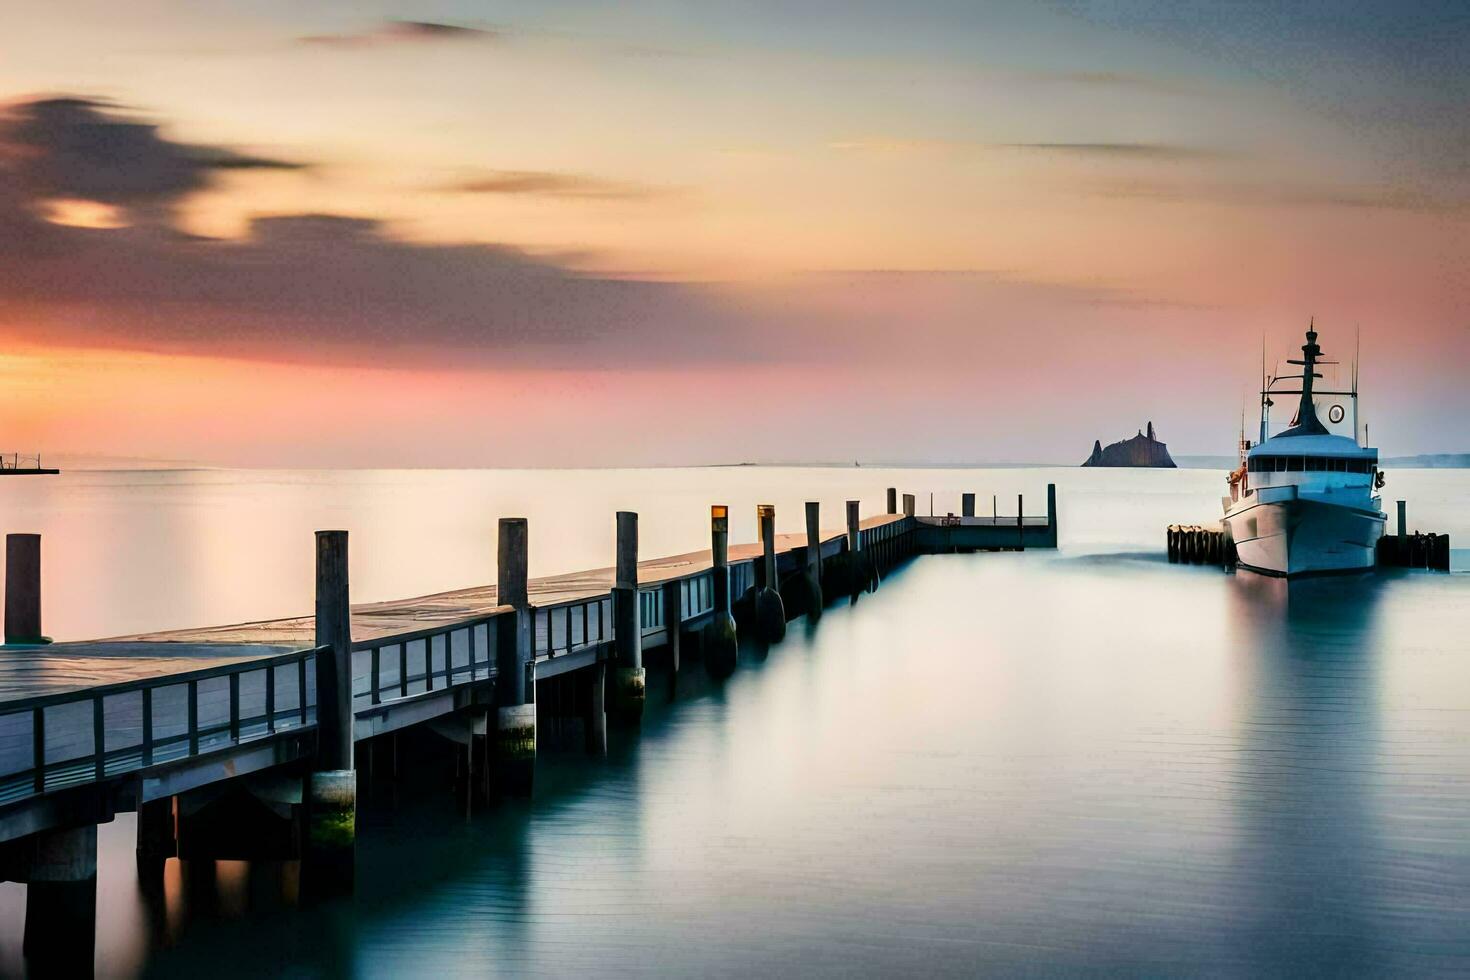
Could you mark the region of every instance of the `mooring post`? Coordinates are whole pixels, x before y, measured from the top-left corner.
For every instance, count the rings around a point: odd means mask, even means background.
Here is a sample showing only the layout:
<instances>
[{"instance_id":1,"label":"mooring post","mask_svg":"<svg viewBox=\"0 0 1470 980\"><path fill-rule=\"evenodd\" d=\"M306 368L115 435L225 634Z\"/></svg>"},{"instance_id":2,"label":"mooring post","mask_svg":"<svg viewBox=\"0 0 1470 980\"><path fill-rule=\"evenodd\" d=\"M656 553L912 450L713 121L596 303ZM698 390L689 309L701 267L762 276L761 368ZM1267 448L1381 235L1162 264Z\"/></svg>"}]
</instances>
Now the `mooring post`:
<instances>
[{"instance_id":1,"label":"mooring post","mask_svg":"<svg viewBox=\"0 0 1470 980\"><path fill-rule=\"evenodd\" d=\"M41 609L41 538L39 534L13 533L6 535L6 575L4 621L4 643L9 644L35 644L49 642L42 636Z\"/></svg>"},{"instance_id":2,"label":"mooring post","mask_svg":"<svg viewBox=\"0 0 1470 980\"><path fill-rule=\"evenodd\" d=\"M1057 548L1058 536L1058 530L1056 498L1056 485L1048 482L1047 489L1047 508L1048 540L1050 547Z\"/></svg>"},{"instance_id":3,"label":"mooring post","mask_svg":"<svg viewBox=\"0 0 1470 980\"><path fill-rule=\"evenodd\" d=\"M891 515L898 513L897 498L897 489L889 487L886 491L886 513Z\"/></svg>"},{"instance_id":4,"label":"mooring post","mask_svg":"<svg viewBox=\"0 0 1470 980\"><path fill-rule=\"evenodd\" d=\"M537 745L534 667L531 658L535 611L530 606L528 592L529 527L526 518L500 518L498 525L497 548L497 602L514 610L497 618L496 676L495 699L497 705L494 750L497 788L502 796L523 797L532 795Z\"/></svg>"},{"instance_id":5,"label":"mooring post","mask_svg":"<svg viewBox=\"0 0 1470 980\"><path fill-rule=\"evenodd\" d=\"M758 525L762 547L762 583L755 597L755 611L759 638L766 643L778 642L784 637L786 630L785 607L780 595L775 552L775 506L768 504L757 505Z\"/></svg>"},{"instance_id":6,"label":"mooring post","mask_svg":"<svg viewBox=\"0 0 1470 980\"><path fill-rule=\"evenodd\" d=\"M805 569L804 574L808 618L815 620L821 616L824 606L824 599L821 582L822 567L820 520L820 502L809 501L805 503L806 534Z\"/></svg>"},{"instance_id":7,"label":"mooring post","mask_svg":"<svg viewBox=\"0 0 1470 980\"><path fill-rule=\"evenodd\" d=\"M645 700L645 672L642 661L640 609L638 587L638 514L631 512L617 512L615 583L612 593L614 615L616 663L613 691L613 714L626 721L636 722L641 718Z\"/></svg>"},{"instance_id":8,"label":"mooring post","mask_svg":"<svg viewBox=\"0 0 1470 980\"><path fill-rule=\"evenodd\" d=\"M81 827L47 831L34 835L26 876L26 907L22 949L32 970L39 975L93 975L95 945L97 882L97 825L89 824Z\"/></svg>"},{"instance_id":9,"label":"mooring post","mask_svg":"<svg viewBox=\"0 0 1470 980\"><path fill-rule=\"evenodd\" d=\"M962 500L961 517L975 517L975 503L976 495L973 493L962 493Z\"/></svg>"},{"instance_id":10,"label":"mooring post","mask_svg":"<svg viewBox=\"0 0 1470 980\"><path fill-rule=\"evenodd\" d=\"M320 649L315 658L317 743L307 794L308 825L304 885L312 894L321 895L350 890L354 879L356 791L353 745L350 594L348 571L348 532L344 530L316 531L316 588L315 643Z\"/></svg>"},{"instance_id":11,"label":"mooring post","mask_svg":"<svg viewBox=\"0 0 1470 980\"><path fill-rule=\"evenodd\" d=\"M916 513L916 495L907 493L903 495L903 514L907 517L913 518Z\"/></svg>"},{"instance_id":12,"label":"mooring post","mask_svg":"<svg viewBox=\"0 0 1470 980\"><path fill-rule=\"evenodd\" d=\"M730 574L728 564L728 506L714 504L711 508L711 554L713 597L713 616L703 629L702 646L706 670L715 677L727 677L736 669L738 654L738 638L736 624L731 612Z\"/></svg>"},{"instance_id":13,"label":"mooring post","mask_svg":"<svg viewBox=\"0 0 1470 980\"><path fill-rule=\"evenodd\" d=\"M847 549L848 591L850 596L855 596L862 590L876 584L877 569L870 561L870 556L862 547L860 508L860 500L847 500L846 505L847 539Z\"/></svg>"}]
</instances>

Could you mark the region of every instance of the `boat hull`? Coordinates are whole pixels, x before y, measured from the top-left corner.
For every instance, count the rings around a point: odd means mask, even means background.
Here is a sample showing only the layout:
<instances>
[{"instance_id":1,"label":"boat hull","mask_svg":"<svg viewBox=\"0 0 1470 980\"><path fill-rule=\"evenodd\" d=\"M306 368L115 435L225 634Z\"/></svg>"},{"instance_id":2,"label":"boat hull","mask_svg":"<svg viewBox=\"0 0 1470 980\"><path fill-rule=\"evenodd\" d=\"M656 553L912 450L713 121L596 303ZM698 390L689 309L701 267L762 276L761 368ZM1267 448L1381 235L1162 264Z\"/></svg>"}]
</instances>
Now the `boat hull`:
<instances>
[{"instance_id":1,"label":"boat hull","mask_svg":"<svg viewBox=\"0 0 1470 980\"><path fill-rule=\"evenodd\" d=\"M1257 502L1228 513L1224 519L1234 541L1240 566L1263 574L1288 577L1371 571L1376 565L1376 545L1384 530L1385 514L1336 503L1294 497L1286 500Z\"/></svg>"}]
</instances>

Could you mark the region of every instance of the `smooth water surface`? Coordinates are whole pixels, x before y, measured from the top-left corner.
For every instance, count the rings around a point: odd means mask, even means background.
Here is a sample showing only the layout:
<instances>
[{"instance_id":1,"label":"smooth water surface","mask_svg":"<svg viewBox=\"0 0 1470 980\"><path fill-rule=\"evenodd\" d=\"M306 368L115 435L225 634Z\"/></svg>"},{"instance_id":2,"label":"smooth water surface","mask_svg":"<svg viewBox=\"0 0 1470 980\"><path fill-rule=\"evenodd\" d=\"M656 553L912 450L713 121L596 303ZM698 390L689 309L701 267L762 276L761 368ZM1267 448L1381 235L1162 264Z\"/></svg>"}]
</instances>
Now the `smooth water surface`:
<instances>
[{"instance_id":1,"label":"smooth water surface","mask_svg":"<svg viewBox=\"0 0 1470 980\"><path fill-rule=\"evenodd\" d=\"M106 474L0 496L6 527L46 532L48 629L67 638L301 611L310 606L310 529L333 523L353 530L354 585L365 600L471 584L490 577L494 517L519 511L532 517L533 574L608 563L615 508L641 510L646 555L700 547L711 501L735 506L735 539L752 538L754 501L775 500L783 529L796 530L808 495L834 516L847 495L878 503L890 482L955 511L960 488L1000 494L1001 513L1059 483L1061 551L933 557L913 561L851 607L844 600L770 650L745 649L735 678L716 686L688 663L671 700L656 677L642 734L613 731L610 757L595 761L572 749L542 751L536 801L467 816L445 779L427 773L364 804L356 899L327 908L296 908L294 867L220 862L206 872L170 861L166 905L151 909L136 895L130 814L103 828L97 966L106 975L753 975L846 976L973 973L1446 974L1470 969L1470 575L1403 573L1293 584L1164 562L1163 525L1216 515L1222 474L1198 471L728 469L628 473ZM1470 474L1390 471L1390 492L1410 499L1411 524L1465 538ZM0 969L19 972L24 888L0 885Z\"/></svg>"}]
</instances>

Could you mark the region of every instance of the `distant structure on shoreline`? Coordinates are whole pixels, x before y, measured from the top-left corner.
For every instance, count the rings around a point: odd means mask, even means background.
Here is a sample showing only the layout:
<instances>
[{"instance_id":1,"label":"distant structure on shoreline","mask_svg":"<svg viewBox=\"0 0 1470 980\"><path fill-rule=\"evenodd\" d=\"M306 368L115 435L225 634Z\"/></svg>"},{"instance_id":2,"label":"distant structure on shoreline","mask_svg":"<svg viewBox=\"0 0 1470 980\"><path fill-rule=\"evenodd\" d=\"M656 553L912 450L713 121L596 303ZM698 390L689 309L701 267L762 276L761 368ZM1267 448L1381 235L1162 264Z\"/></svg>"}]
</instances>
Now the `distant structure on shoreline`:
<instances>
[{"instance_id":1,"label":"distant structure on shoreline","mask_svg":"<svg viewBox=\"0 0 1470 980\"><path fill-rule=\"evenodd\" d=\"M1090 457L1081 465L1085 467L1132 467L1175 468L1176 465L1168 453L1166 445L1156 439L1154 427L1151 421L1147 425L1147 432L1140 431L1135 437L1111 444L1104 448L1099 440L1095 440L1094 447Z\"/></svg>"}]
</instances>

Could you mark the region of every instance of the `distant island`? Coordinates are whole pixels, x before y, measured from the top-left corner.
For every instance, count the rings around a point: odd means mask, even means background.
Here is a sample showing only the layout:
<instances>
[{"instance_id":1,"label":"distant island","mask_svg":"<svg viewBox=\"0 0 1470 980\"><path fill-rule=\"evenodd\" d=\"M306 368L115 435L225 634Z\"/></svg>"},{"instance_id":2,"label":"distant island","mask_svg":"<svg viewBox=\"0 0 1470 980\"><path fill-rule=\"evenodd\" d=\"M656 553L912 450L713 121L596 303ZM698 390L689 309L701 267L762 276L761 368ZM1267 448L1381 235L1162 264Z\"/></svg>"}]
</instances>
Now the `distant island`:
<instances>
[{"instance_id":1,"label":"distant island","mask_svg":"<svg viewBox=\"0 0 1470 980\"><path fill-rule=\"evenodd\" d=\"M1166 445L1156 439L1153 424L1149 421L1146 432L1140 430L1135 437L1111 444L1104 448L1096 439L1091 456L1081 465L1085 467L1130 467L1175 468L1176 464L1169 455Z\"/></svg>"},{"instance_id":2,"label":"distant island","mask_svg":"<svg viewBox=\"0 0 1470 980\"><path fill-rule=\"evenodd\" d=\"M1470 453L1436 453L1409 456L1389 457L1381 460L1380 466L1410 468L1434 468L1438 469L1461 468L1470 468Z\"/></svg>"}]
</instances>

